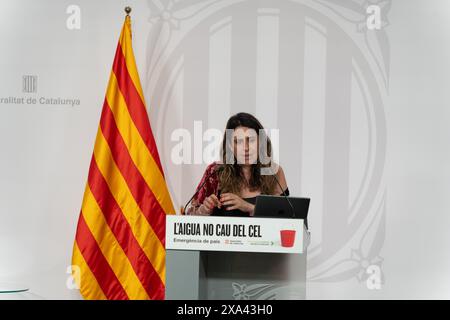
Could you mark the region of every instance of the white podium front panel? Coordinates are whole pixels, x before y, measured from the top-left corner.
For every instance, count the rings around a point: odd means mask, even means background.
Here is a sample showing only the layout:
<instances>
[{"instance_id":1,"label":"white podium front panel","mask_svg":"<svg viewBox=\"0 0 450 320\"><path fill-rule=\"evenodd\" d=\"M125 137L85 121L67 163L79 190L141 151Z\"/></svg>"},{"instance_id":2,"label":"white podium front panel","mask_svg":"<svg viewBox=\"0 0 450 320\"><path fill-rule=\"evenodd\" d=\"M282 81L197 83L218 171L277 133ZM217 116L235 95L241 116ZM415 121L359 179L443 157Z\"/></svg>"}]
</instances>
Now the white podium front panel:
<instances>
[{"instance_id":1,"label":"white podium front panel","mask_svg":"<svg viewBox=\"0 0 450 320\"><path fill-rule=\"evenodd\" d=\"M257 218L198 216L168 215L166 221L166 249L179 250L218 251L245 252L280 253L303 253L303 243L304 239L303 230L303 220L296 219Z\"/></svg>"}]
</instances>

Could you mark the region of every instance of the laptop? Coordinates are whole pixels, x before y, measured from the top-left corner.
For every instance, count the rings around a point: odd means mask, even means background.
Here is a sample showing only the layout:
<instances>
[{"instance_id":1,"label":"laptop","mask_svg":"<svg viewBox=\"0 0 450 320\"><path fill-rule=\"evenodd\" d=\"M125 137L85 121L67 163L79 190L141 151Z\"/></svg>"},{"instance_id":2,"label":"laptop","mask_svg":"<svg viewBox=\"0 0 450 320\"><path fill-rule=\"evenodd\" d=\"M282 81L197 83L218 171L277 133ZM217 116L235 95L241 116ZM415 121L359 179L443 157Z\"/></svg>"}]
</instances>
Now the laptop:
<instances>
[{"instance_id":1,"label":"laptop","mask_svg":"<svg viewBox=\"0 0 450 320\"><path fill-rule=\"evenodd\" d=\"M254 212L254 217L288 218L293 219L303 219L305 225L308 229L307 216L310 202L310 198L293 197L289 197L270 195L260 195L256 197L256 202ZM294 209L294 212L292 212L292 208L286 198L288 198Z\"/></svg>"}]
</instances>

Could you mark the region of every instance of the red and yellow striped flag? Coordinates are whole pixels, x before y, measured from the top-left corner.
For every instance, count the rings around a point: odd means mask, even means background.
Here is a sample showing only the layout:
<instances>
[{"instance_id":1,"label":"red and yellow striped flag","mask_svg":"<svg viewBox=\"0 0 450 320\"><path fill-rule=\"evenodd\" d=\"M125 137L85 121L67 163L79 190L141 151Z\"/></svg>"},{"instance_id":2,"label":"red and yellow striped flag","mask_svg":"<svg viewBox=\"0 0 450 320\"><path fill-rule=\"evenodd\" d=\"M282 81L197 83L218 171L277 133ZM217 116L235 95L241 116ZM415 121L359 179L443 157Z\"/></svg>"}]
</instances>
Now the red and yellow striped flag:
<instances>
[{"instance_id":1,"label":"red and yellow striped flag","mask_svg":"<svg viewBox=\"0 0 450 320\"><path fill-rule=\"evenodd\" d=\"M73 252L72 263L79 272L78 284L82 295L85 299L165 299L165 215L175 213L165 180L157 149L150 125L132 48L130 16L126 15L117 49L104 103L90 167L77 229Z\"/></svg>"}]
</instances>

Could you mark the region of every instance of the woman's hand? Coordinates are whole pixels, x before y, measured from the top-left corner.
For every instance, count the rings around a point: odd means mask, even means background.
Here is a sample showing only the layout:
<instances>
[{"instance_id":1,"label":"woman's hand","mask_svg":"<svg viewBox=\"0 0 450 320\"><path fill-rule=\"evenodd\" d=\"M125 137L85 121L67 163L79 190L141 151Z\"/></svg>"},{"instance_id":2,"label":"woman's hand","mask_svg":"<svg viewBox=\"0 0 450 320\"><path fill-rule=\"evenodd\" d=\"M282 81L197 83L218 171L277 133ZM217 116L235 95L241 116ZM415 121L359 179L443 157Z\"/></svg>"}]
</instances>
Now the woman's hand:
<instances>
[{"instance_id":1,"label":"woman's hand","mask_svg":"<svg viewBox=\"0 0 450 320\"><path fill-rule=\"evenodd\" d=\"M202 205L201 204L200 209L203 213L210 214L211 214L214 208L216 207L220 208L221 206L221 204L219 200L215 194L211 194L211 195L205 198Z\"/></svg>"},{"instance_id":2,"label":"woman's hand","mask_svg":"<svg viewBox=\"0 0 450 320\"><path fill-rule=\"evenodd\" d=\"M237 209L248 213L252 216L254 209L254 205L251 204L241 198L235 194L231 193L222 193L220 197L220 201L222 205L227 206L226 209L227 211Z\"/></svg>"}]
</instances>

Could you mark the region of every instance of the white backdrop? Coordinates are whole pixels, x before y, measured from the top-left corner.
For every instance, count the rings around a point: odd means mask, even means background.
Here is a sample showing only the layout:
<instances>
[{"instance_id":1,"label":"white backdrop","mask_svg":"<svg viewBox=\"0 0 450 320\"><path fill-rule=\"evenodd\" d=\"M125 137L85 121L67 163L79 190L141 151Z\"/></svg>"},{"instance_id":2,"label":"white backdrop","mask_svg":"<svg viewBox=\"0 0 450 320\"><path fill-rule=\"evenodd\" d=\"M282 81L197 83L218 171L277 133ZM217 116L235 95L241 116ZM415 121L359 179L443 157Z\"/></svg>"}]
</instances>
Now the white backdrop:
<instances>
[{"instance_id":1,"label":"white backdrop","mask_svg":"<svg viewBox=\"0 0 450 320\"><path fill-rule=\"evenodd\" d=\"M0 55L0 282L23 283L38 297L63 299L78 298L77 293L66 286L75 231L101 109L126 5L132 6L134 50L149 111L150 119L175 207L179 208L190 197L207 163L194 158L195 149L207 146L207 141L201 142L201 134L209 128L223 129L230 114L242 111L254 113L266 128L279 129L279 155L292 195L311 197L310 220L312 239L308 259L308 298L334 299L450 298L450 199L449 97L450 73L450 3L444 0L422 1L416 0L368 1L380 8L381 29L370 30L367 26L367 1L298 0L270 1L217 0L147 1L18 1L1 1ZM193 135L191 164L176 165L170 154L177 143L171 139L172 131L184 127ZM370 288L367 270L375 266L381 270L381 289ZM202 129L198 138L194 133L194 121L201 121Z\"/></svg>"}]
</instances>

